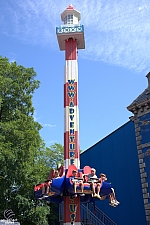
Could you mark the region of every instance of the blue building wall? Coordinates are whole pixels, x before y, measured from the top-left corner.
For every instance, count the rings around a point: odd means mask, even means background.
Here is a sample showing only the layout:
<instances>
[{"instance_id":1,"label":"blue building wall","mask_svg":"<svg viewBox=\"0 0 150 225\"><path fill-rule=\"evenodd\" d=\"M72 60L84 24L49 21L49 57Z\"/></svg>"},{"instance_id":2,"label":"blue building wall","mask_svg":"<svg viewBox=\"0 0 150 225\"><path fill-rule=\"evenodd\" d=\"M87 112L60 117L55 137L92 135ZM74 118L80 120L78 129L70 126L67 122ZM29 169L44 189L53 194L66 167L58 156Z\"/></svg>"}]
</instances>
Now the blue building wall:
<instances>
[{"instance_id":1,"label":"blue building wall","mask_svg":"<svg viewBox=\"0 0 150 225\"><path fill-rule=\"evenodd\" d=\"M146 225L145 211L144 206L142 193L140 176L138 158L136 143L135 135L134 122L129 121L118 129L109 135L87 150L81 154L81 169L86 165L93 167L97 170L97 174L98 176L101 172L106 174L109 182L111 182L113 187L115 188L117 198L120 202L120 205L115 208L108 205L108 200L101 201L97 201L96 204L100 209L119 225Z\"/></svg>"}]
</instances>

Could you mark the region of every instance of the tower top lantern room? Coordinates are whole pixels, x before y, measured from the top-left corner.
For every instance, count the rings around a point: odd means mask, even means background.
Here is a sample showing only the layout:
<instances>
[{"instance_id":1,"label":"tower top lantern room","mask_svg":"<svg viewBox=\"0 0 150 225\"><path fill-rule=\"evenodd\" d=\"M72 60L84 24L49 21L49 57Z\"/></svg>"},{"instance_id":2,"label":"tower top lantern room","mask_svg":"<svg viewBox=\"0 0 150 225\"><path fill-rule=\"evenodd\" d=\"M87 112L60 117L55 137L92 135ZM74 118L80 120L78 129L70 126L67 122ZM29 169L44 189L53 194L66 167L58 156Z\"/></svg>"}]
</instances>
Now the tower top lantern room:
<instances>
[{"instance_id":1,"label":"tower top lantern room","mask_svg":"<svg viewBox=\"0 0 150 225\"><path fill-rule=\"evenodd\" d=\"M81 19L81 15L79 11L78 11L71 5L69 5L67 9L61 14L61 18L64 23L64 24L58 27L56 27L56 32L59 45L60 50L65 50L65 41L71 38L75 40L76 40L77 45L77 49L85 49L84 32L84 26L79 23Z\"/></svg>"}]
</instances>

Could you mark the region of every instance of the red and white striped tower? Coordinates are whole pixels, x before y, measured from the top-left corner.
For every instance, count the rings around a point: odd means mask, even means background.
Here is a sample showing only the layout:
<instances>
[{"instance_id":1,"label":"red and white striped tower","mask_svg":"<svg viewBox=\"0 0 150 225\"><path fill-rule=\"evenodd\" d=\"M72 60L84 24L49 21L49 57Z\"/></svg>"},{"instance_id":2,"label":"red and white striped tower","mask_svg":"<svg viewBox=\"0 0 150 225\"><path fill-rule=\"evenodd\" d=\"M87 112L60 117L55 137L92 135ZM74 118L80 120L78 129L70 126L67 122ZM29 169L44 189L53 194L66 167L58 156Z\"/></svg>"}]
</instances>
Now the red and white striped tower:
<instances>
[{"instance_id":1,"label":"red and white striped tower","mask_svg":"<svg viewBox=\"0 0 150 225\"><path fill-rule=\"evenodd\" d=\"M79 123L78 100L78 76L77 49L85 49L84 34L84 29L83 25L79 24L81 17L79 12L70 4L69 7L61 14L61 18L64 24L56 28L56 32L58 40L60 50L65 50L65 64L64 95L64 130L64 157L65 169L68 169L68 166L74 164L79 170L80 166L80 159L79 136ZM69 196L64 199L64 224L66 225L73 224L77 225L81 224L80 221L80 196L71 200Z\"/></svg>"}]
</instances>

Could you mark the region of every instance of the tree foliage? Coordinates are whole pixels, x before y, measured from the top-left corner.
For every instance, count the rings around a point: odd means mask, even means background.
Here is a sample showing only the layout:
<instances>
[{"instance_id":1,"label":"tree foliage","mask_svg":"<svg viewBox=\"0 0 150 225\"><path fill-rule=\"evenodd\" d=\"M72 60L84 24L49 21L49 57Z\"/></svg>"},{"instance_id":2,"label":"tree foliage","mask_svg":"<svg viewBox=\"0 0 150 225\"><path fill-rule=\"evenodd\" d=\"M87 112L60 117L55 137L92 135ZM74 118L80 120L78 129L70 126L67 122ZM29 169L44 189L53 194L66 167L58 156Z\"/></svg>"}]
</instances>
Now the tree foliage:
<instances>
[{"instance_id":1,"label":"tree foliage","mask_svg":"<svg viewBox=\"0 0 150 225\"><path fill-rule=\"evenodd\" d=\"M32 102L32 98L35 90L39 88L40 82L35 80L36 74L33 68L26 68L17 64L16 62L10 63L8 59L0 57L0 185L0 218L3 218L3 212L7 209L12 209L21 225L47 225L50 220L52 225L59 219L57 214L58 208L56 204L49 204L35 200L33 193L34 185L43 182L47 179L49 173L52 168L56 168L58 163L63 163L63 147L59 144L55 144L49 147L45 147L45 144L40 136L39 132L42 127L38 122L34 121L33 112L34 114L34 108Z\"/></svg>"},{"instance_id":2,"label":"tree foliage","mask_svg":"<svg viewBox=\"0 0 150 225\"><path fill-rule=\"evenodd\" d=\"M42 152L45 148L42 138L40 136L39 131L42 127L39 123L35 122L33 117L34 109L32 102L33 92L39 87L40 81L35 80L36 74L33 68L26 68L17 64L16 62L10 64L8 59L0 57L0 185L0 218L3 218L3 212L7 209L12 209L22 225L27 224L40 224L47 225L46 215L49 213L49 206L42 207L41 204L35 212L34 207L33 185L41 181L44 174L45 165L42 166L42 173L40 174L39 164L39 159L43 157Z\"/></svg>"}]
</instances>

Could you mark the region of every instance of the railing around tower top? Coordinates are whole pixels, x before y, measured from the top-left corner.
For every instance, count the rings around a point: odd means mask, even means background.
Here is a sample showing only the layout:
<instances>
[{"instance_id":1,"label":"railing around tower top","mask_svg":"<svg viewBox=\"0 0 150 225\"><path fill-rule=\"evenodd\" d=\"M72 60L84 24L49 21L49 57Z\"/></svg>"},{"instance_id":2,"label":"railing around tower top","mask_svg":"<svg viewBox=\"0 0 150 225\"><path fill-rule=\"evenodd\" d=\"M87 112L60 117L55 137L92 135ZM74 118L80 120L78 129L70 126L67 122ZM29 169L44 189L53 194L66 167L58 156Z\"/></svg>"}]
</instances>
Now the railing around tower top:
<instances>
[{"instance_id":1,"label":"railing around tower top","mask_svg":"<svg viewBox=\"0 0 150 225\"><path fill-rule=\"evenodd\" d=\"M84 32L84 26L79 24L80 25L62 25L58 27L56 27L56 34L60 34L75 33L79 33Z\"/></svg>"}]
</instances>

